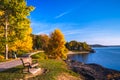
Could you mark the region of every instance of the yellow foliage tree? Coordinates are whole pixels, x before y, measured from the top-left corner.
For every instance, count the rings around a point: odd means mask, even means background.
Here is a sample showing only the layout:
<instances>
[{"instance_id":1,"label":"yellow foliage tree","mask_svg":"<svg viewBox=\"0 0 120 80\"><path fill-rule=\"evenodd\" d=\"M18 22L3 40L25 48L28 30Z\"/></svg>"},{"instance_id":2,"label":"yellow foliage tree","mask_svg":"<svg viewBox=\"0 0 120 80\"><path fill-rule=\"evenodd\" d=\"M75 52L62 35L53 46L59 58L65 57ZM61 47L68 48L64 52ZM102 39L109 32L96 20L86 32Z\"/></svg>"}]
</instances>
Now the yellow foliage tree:
<instances>
[{"instance_id":1,"label":"yellow foliage tree","mask_svg":"<svg viewBox=\"0 0 120 80\"><path fill-rule=\"evenodd\" d=\"M31 50L32 46L32 38L30 36L31 33L30 22L29 18L26 16L29 16L31 11L35 10L34 9L34 7L30 6L28 6L25 0L0 0L0 48L4 48L1 50L4 50L5 55L5 59L8 59L8 52L10 52L10 50L16 51L14 50L24 50L26 51Z\"/></svg>"},{"instance_id":2,"label":"yellow foliage tree","mask_svg":"<svg viewBox=\"0 0 120 80\"><path fill-rule=\"evenodd\" d=\"M48 47L46 50L47 56L48 54L48 57L56 59L66 58L67 56L66 51L67 53L67 50L65 46L65 39L63 34L59 29L55 29L57 30L53 30L55 31L50 34L50 38L49 42Z\"/></svg>"},{"instance_id":3,"label":"yellow foliage tree","mask_svg":"<svg viewBox=\"0 0 120 80\"><path fill-rule=\"evenodd\" d=\"M0 15L1 17L4 13L4 11L0 10Z\"/></svg>"},{"instance_id":4,"label":"yellow foliage tree","mask_svg":"<svg viewBox=\"0 0 120 80\"><path fill-rule=\"evenodd\" d=\"M28 51L32 50L32 45L33 47L32 40L32 36L31 38L30 34L32 31L31 27L30 29L29 27L28 30L23 34L25 34L23 38L24 39L16 39L16 41L14 43L10 44L9 52L10 51L12 50L13 51L21 50L24 51Z\"/></svg>"}]
</instances>

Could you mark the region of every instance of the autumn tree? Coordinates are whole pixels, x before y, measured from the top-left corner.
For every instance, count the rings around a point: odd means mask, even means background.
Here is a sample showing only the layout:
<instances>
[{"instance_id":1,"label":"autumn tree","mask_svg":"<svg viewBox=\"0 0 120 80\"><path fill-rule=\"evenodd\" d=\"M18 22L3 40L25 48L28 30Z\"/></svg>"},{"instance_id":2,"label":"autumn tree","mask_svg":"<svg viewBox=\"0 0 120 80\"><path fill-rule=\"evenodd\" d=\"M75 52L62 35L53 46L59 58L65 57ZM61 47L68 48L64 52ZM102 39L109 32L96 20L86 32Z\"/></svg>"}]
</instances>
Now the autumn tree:
<instances>
[{"instance_id":1,"label":"autumn tree","mask_svg":"<svg viewBox=\"0 0 120 80\"><path fill-rule=\"evenodd\" d=\"M92 51L92 48L85 42L79 42L74 40L69 42L68 42L65 44L67 49L69 50L76 51Z\"/></svg>"},{"instance_id":2,"label":"autumn tree","mask_svg":"<svg viewBox=\"0 0 120 80\"><path fill-rule=\"evenodd\" d=\"M82 43L83 50L87 51L91 51L91 47L85 42Z\"/></svg>"},{"instance_id":3,"label":"autumn tree","mask_svg":"<svg viewBox=\"0 0 120 80\"><path fill-rule=\"evenodd\" d=\"M33 47L32 40L32 36L31 38L30 34L32 31L31 27L30 29L29 27L25 33L24 32L24 37L21 39L17 38L14 42L10 43L8 44L10 44L9 47L9 51L17 51L15 52L20 51L26 51L27 52L32 50L32 45Z\"/></svg>"},{"instance_id":4,"label":"autumn tree","mask_svg":"<svg viewBox=\"0 0 120 80\"><path fill-rule=\"evenodd\" d=\"M41 40L41 48L44 50L46 50L47 46L48 48L49 40L49 36L45 34L41 34L40 36Z\"/></svg>"},{"instance_id":5,"label":"autumn tree","mask_svg":"<svg viewBox=\"0 0 120 80\"><path fill-rule=\"evenodd\" d=\"M50 38L48 46L49 47L45 50L48 56L55 59L66 58L67 54L66 53L67 50L65 46L65 39L63 34L59 29L55 29L57 30L53 30L55 31L50 34Z\"/></svg>"},{"instance_id":6,"label":"autumn tree","mask_svg":"<svg viewBox=\"0 0 120 80\"><path fill-rule=\"evenodd\" d=\"M26 1L24 0L0 0L0 39L1 39L0 43L4 44L0 46L6 46L4 47L5 51L5 58L8 59L8 50L16 50L20 49L21 51L21 49L28 50L33 49L31 48L32 46L32 38L30 37L31 31L30 25L30 21L27 17L34 8L31 6L27 6ZM9 49L8 47L9 45Z\"/></svg>"},{"instance_id":7,"label":"autumn tree","mask_svg":"<svg viewBox=\"0 0 120 80\"><path fill-rule=\"evenodd\" d=\"M47 48L49 41L49 36L45 34L35 35L32 34L33 42L33 49L40 49L45 50Z\"/></svg>"},{"instance_id":8,"label":"autumn tree","mask_svg":"<svg viewBox=\"0 0 120 80\"><path fill-rule=\"evenodd\" d=\"M69 45L70 45L71 50L77 50L79 45L77 41L73 40L74 41L70 41Z\"/></svg>"},{"instance_id":9,"label":"autumn tree","mask_svg":"<svg viewBox=\"0 0 120 80\"><path fill-rule=\"evenodd\" d=\"M36 50L41 49L41 45L42 47L41 42L41 36L39 35L33 35L33 49L38 49Z\"/></svg>"}]
</instances>

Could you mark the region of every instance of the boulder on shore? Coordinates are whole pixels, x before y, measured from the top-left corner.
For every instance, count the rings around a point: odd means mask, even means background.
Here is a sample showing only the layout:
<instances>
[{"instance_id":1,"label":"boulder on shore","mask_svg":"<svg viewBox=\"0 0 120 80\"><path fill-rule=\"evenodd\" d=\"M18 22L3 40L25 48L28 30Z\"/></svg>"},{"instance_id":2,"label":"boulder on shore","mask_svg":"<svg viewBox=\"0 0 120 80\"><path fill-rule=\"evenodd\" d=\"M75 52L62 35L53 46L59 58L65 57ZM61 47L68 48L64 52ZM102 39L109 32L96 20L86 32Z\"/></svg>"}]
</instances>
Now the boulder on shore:
<instances>
[{"instance_id":1,"label":"boulder on shore","mask_svg":"<svg viewBox=\"0 0 120 80\"><path fill-rule=\"evenodd\" d=\"M88 52L93 53L95 53L95 51L96 50L92 49Z\"/></svg>"},{"instance_id":2,"label":"boulder on shore","mask_svg":"<svg viewBox=\"0 0 120 80\"><path fill-rule=\"evenodd\" d=\"M85 80L120 80L120 71L118 71L110 69L105 68L100 65L96 64L86 64L79 62L71 60L65 60L65 61L67 64L69 68L70 69L77 73L78 73L84 76L85 78Z\"/></svg>"}]
</instances>

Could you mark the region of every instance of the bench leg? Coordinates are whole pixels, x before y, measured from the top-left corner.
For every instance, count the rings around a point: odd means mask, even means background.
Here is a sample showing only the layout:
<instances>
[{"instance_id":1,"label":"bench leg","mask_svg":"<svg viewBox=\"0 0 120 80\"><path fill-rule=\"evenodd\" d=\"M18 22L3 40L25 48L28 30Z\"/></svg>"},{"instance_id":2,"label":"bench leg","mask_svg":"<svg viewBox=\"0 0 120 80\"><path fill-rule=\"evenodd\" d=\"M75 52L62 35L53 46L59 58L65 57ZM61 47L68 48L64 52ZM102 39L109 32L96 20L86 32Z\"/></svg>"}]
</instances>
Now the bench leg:
<instances>
[{"instance_id":1,"label":"bench leg","mask_svg":"<svg viewBox=\"0 0 120 80\"><path fill-rule=\"evenodd\" d=\"M21 71L24 73L29 73L29 71L30 73L29 68L25 68Z\"/></svg>"}]
</instances>

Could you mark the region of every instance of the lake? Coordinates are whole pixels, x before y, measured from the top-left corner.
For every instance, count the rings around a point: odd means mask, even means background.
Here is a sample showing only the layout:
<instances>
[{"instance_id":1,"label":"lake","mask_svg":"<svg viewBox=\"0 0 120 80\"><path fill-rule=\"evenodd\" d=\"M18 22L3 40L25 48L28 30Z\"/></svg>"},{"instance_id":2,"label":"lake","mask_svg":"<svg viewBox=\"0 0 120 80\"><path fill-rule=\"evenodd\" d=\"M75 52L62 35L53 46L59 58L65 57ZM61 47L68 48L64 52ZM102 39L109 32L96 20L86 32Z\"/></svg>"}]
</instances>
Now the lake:
<instances>
[{"instance_id":1,"label":"lake","mask_svg":"<svg viewBox=\"0 0 120 80\"><path fill-rule=\"evenodd\" d=\"M120 47L100 47L96 48L92 48L96 51L95 53L85 54L74 54L70 57L73 61L74 60L86 63L96 63L101 65L107 68L116 69L114 70L119 70L120 72Z\"/></svg>"}]
</instances>

